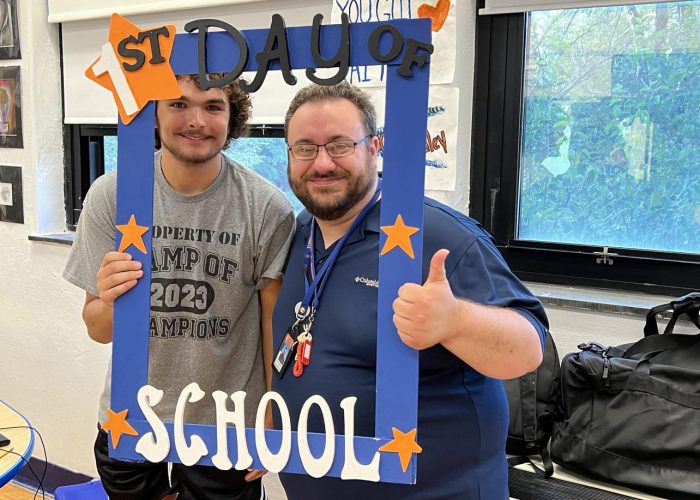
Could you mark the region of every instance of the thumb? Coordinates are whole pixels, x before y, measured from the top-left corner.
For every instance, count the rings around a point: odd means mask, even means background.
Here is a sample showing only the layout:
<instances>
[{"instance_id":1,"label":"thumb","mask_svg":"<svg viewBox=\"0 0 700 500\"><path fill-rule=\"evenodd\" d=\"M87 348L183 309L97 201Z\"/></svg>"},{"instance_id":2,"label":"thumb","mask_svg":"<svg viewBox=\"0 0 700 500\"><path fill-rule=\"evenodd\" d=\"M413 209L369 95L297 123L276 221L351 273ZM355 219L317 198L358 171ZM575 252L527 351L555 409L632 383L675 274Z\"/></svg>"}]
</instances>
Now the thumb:
<instances>
[{"instance_id":1,"label":"thumb","mask_svg":"<svg viewBox=\"0 0 700 500\"><path fill-rule=\"evenodd\" d=\"M434 254L431 260L429 274L425 283L445 281L447 280L445 266L445 262L449 254L449 250L441 249Z\"/></svg>"}]
</instances>

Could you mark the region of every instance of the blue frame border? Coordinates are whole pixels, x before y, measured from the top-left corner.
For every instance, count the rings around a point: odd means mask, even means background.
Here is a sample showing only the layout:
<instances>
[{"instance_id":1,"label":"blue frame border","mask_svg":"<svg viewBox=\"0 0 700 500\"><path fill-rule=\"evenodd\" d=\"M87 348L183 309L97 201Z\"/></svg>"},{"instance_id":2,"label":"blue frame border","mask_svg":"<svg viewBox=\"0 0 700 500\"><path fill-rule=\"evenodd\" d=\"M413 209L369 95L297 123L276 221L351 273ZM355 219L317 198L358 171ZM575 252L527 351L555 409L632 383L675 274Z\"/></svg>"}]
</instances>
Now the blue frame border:
<instances>
[{"instance_id":1,"label":"blue frame border","mask_svg":"<svg viewBox=\"0 0 700 500\"><path fill-rule=\"evenodd\" d=\"M412 78L402 77L396 72L406 51L406 41L410 38L426 43L431 41L430 20L421 19L355 24L350 25L350 65L378 65L368 47L369 34L380 25L392 25L405 37L400 55L387 64L385 142L381 226L393 225L399 213L407 225L422 229L412 237L415 259L398 250L380 257L377 332L377 358L375 436L354 436L355 455L360 463L368 463L380 447L393 439L392 426L406 432L417 427L418 385L418 352L402 344L392 320L392 303L401 285L407 282L421 283L425 140L427 122L429 63L421 67L414 65ZM126 250L143 265L144 275L136 287L115 302L111 408L117 411L128 409L128 421L138 432L138 436L122 435L117 449L110 449L110 456L121 459L143 461L144 457L135 451L136 442L143 434L152 430L137 404L137 392L148 383L148 373L151 266L151 230L144 235L146 256L132 247ZM133 213L139 225L151 228L153 224L153 138L155 103L151 101L128 126L119 121L118 134L117 224L126 224ZM238 47L226 32L210 32L207 37L207 71L224 73L230 70L238 59ZM316 66L311 54L311 26L286 28L291 69L303 69ZM177 34L170 61L175 74L198 74L197 34ZM380 482L415 484L417 471L415 454L405 474L396 454L380 453ZM216 449L216 426L185 424L185 435L198 434L210 452L197 463L209 466ZM267 28L241 32L248 44L250 55L244 71L256 71L257 65L255 54L263 51L268 34ZM344 458L344 435L335 435L336 452L328 476L340 477ZM324 25L321 31L323 46L338 47L341 35L341 25ZM284 472L305 473L297 448L296 431L292 431L292 451ZM324 449L325 434L307 433L311 453L318 457ZM262 468L255 446L254 429L248 428L245 433L254 468ZM270 450L279 450L282 432L278 430L265 430L267 445ZM173 443L173 423L165 422L171 444L166 461L180 462ZM236 439L235 428L228 427L229 456L235 464ZM388 47L389 36L380 39L380 48ZM383 233L379 248L387 238Z\"/></svg>"}]
</instances>

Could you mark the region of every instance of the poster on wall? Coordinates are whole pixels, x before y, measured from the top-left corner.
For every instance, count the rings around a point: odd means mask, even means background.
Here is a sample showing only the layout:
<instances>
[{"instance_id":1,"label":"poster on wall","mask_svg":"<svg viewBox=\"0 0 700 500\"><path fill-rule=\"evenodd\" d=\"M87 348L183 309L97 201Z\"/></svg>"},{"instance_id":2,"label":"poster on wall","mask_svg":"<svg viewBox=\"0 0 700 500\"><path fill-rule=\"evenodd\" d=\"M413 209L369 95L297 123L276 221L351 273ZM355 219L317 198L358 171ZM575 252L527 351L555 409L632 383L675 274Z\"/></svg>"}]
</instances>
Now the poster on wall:
<instances>
[{"instance_id":1,"label":"poster on wall","mask_svg":"<svg viewBox=\"0 0 700 500\"><path fill-rule=\"evenodd\" d=\"M459 89L444 85L453 83L456 58L456 18L457 2L453 0L402 1L352 0L333 0L331 20L338 23L342 16L347 15L350 23L362 23L402 19L428 18L431 22L432 40L435 49L431 56L428 120L428 129L426 133L426 159L425 190L454 191L456 180L456 147L448 147L455 144L457 133ZM362 66L351 66L346 79L349 83L364 87L371 93L378 110L383 110L386 79L386 65ZM380 140L383 136L383 117L379 117ZM382 36L388 38L388 33Z\"/></svg>"},{"instance_id":2,"label":"poster on wall","mask_svg":"<svg viewBox=\"0 0 700 500\"><path fill-rule=\"evenodd\" d=\"M20 70L19 66L11 66L9 67L0 67L0 147L11 148L23 148L21 109L21 93Z\"/></svg>"},{"instance_id":3,"label":"poster on wall","mask_svg":"<svg viewBox=\"0 0 700 500\"><path fill-rule=\"evenodd\" d=\"M17 0L0 0L0 59L19 59L20 55L19 34L17 12Z\"/></svg>"},{"instance_id":4,"label":"poster on wall","mask_svg":"<svg viewBox=\"0 0 700 500\"><path fill-rule=\"evenodd\" d=\"M8 222L24 224L23 203L22 178L22 171L21 167L0 165L0 222Z\"/></svg>"},{"instance_id":5,"label":"poster on wall","mask_svg":"<svg viewBox=\"0 0 700 500\"><path fill-rule=\"evenodd\" d=\"M456 183L456 170L457 166L456 151L456 143L458 135L458 119L459 89L451 86L434 86L430 86L427 114L428 118L425 140L426 157L425 162L425 190L454 191ZM367 88L366 91L370 94L378 112L378 133L380 141L379 168L382 169L382 163L385 131L384 127L385 91L380 88Z\"/></svg>"},{"instance_id":6,"label":"poster on wall","mask_svg":"<svg viewBox=\"0 0 700 500\"><path fill-rule=\"evenodd\" d=\"M401 1L387 0L332 0L331 23L340 23L342 14L347 14L351 23L381 22L390 20L426 18L431 19L432 41L435 50L431 56L431 68L430 81L431 85L453 83L456 57L456 20L457 0L405 0ZM362 66L351 66L346 80L352 84L371 87L386 85L386 66L360 65Z\"/></svg>"}]
</instances>

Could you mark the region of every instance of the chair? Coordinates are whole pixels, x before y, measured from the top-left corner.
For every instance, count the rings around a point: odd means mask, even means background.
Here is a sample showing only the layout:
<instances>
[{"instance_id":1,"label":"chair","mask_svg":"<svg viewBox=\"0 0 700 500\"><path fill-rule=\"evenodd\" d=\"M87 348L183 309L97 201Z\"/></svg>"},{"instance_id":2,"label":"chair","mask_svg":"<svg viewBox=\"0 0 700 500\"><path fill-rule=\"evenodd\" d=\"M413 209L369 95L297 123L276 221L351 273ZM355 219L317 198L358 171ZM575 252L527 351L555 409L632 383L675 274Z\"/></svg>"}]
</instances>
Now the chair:
<instances>
[{"instance_id":1,"label":"chair","mask_svg":"<svg viewBox=\"0 0 700 500\"><path fill-rule=\"evenodd\" d=\"M95 479L89 482L80 484L61 486L57 488L54 493L55 500L108 500L108 497L99 479Z\"/></svg>"}]
</instances>

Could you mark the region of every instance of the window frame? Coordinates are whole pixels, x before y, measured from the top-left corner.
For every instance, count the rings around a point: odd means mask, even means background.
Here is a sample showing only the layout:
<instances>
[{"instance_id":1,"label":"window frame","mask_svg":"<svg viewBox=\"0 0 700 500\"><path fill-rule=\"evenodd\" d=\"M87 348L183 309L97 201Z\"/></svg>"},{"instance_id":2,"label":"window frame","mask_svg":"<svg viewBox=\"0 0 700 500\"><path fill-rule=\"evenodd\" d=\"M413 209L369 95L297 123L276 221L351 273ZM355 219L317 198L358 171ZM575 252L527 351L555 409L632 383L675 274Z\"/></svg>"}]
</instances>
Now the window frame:
<instances>
[{"instance_id":1,"label":"window frame","mask_svg":"<svg viewBox=\"0 0 700 500\"><path fill-rule=\"evenodd\" d=\"M117 136L117 125L79 124L64 125L65 202L66 212L66 225L69 230L75 231L82 208L82 204L89 188L96 178L104 174L104 136ZM273 137L284 138L284 126L280 124L249 124L246 137L254 138Z\"/></svg>"},{"instance_id":2,"label":"window frame","mask_svg":"<svg viewBox=\"0 0 700 500\"><path fill-rule=\"evenodd\" d=\"M470 215L479 221L494 236L497 246L513 271L522 280L563 285L584 286L678 296L697 289L700 278L700 255L612 247L517 240L515 231L518 206L520 154L523 110L522 99L524 83L527 14L481 15L476 15L475 72L470 183Z\"/></svg>"}]
</instances>

